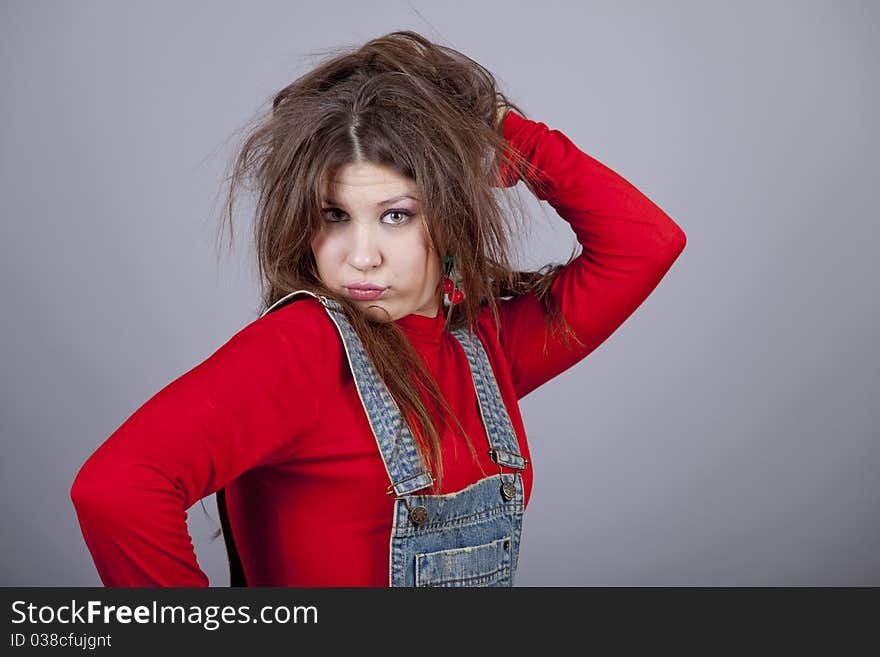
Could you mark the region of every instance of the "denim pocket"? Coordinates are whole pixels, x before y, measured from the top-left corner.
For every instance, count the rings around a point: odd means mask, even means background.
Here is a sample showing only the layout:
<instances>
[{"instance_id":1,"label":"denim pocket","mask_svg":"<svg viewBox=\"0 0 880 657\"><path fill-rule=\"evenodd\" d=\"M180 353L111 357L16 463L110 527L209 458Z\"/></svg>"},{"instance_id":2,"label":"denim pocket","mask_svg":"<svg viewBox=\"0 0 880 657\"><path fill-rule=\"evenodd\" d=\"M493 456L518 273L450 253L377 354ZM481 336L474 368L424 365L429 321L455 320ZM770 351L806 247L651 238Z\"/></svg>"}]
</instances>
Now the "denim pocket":
<instances>
[{"instance_id":1,"label":"denim pocket","mask_svg":"<svg viewBox=\"0 0 880 657\"><path fill-rule=\"evenodd\" d=\"M511 586L511 536L505 536L496 540L483 544L416 554L415 571L415 587L502 586Z\"/></svg>"}]
</instances>

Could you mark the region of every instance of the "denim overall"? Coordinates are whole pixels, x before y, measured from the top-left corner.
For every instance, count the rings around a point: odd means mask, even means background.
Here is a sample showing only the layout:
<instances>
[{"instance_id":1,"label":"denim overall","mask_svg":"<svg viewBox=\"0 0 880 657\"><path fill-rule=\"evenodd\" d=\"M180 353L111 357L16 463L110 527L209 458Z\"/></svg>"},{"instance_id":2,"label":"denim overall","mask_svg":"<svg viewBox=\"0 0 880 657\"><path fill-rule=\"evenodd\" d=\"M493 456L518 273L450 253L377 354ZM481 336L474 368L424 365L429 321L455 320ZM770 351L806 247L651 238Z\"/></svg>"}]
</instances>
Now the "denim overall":
<instances>
[{"instance_id":1,"label":"denim overall","mask_svg":"<svg viewBox=\"0 0 880 657\"><path fill-rule=\"evenodd\" d=\"M340 333L356 386L391 483L386 493L394 496L393 523L390 542L389 587L512 586L517 565L524 508L524 485L520 472L529 462L519 454L517 438L503 402L486 353L478 337L464 328L451 331L461 345L468 361L482 419L490 445L489 454L499 468L499 473L484 478L456 492L434 495L416 493L434 483L432 475L423 467L412 433L402 418L399 408L368 358L360 340L337 302L307 290L299 290L284 296L262 314L271 312L294 300L295 295L307 294L316 298L323 306ZM226 531L231 570L234 576L233 557L237 558L230 532ZM502 465L511 468L513 472L503 472ZM222 491L217 491L219 508ZM221 511L221 522L225 513L225 503ZM243 579L239 563L238 578Z\"/></svg>"}]
</instances>

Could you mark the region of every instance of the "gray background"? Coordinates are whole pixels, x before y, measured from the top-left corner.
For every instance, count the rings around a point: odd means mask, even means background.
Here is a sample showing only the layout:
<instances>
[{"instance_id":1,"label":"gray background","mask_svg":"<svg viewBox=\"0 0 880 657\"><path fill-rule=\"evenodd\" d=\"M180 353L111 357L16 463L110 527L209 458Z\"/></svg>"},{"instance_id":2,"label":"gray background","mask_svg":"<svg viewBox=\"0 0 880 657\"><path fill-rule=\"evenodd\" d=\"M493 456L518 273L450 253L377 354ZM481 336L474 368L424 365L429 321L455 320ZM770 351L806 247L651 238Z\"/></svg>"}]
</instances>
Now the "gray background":
<instances>
[{"instance_id":1,"label":"gray background","mask_svg":"<svg viewBox=\"0 0 880 657\"><path fill-rule=\"evenodd\" d=\"M122 422L161 387L201 362L255 316L258 299L246 204L236 214L236 249L218 258L216 236L224 172L240 129L280 88L309 68L306 53L408 28L461 50L487 67L530 116L566 133L580 148L616 170L661 206L687 232L688 247L656 290L624 325L589 357L521 401L535 467L534 493L525 518L517 585L880 585L880 446L878 442L877 265L878 3L874 2L328 2L3 2L0 19L0 146L2 337L2 530L0 585L100 585L79 529L68 491L79 466ZM533 202L533 226L519 264L533 267L568 256L574 235L546 204ZM209 520L197 504L188 511L199 563L216 586L229 583L223 540L208 541L218 516L211 496Z\"/></svg>"}]
</instances>

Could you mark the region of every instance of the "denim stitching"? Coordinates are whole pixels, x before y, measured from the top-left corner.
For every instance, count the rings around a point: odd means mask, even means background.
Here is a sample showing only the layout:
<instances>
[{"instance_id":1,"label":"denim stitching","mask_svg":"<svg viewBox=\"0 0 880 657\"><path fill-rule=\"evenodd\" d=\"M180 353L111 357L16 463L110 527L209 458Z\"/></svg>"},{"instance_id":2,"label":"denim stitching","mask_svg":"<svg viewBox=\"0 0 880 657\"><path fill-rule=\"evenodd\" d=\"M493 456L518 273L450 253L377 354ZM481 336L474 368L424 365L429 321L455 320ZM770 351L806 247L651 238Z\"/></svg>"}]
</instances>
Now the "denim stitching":
<instances>
[{"instance_id":1,"label":"denim stitching","mask_svg":"<svg viewBox=\"0 0 880 657\"><path fill-rule=\"evenodd\" d=\"M420 586L442 586L450 584L454 585L468 583L472 584L479 583L485 583L491 581L499 581L505 576L510 573L511 569L510 565L505 565L492 572L485 575L444 580L429 580Z\"/></svg>"}]
</instances>

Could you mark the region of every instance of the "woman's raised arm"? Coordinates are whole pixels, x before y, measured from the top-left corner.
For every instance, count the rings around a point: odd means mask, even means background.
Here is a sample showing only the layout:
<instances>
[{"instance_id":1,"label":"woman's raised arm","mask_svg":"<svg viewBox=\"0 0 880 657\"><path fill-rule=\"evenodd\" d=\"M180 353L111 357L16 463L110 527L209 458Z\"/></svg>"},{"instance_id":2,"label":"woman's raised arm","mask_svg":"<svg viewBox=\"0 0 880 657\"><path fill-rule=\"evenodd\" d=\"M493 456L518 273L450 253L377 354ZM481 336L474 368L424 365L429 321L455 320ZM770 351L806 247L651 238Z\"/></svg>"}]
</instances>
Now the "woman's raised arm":
<instances>
[{"instance_id":1,"label":"woman's raised arm","mask_svg":"<svg viewBox=\"0 0 880 657\"><path fill-rule=\"evenodd\" d=\"M509 144L544 173L539 185L524 181L539 199L547 201L571 226L582 248L581 254L559 273L550 290L560 304L562 313L586 348L573 344L567 348L559 338L549 337L544 353L544 310L533 293L503 301L499 305L501 335L518 399L583 359L616 330L652 292L685 247L686 237L680 227L655 204L620 175L579 149L561 132L510 111L503 120L503 133ZM515 184L519 177L514 172L507 185Z\"/></svg>"},{"instance_id":2,"label":"woman's raised arm","mask_svg":"<svg viewBox=\"0 0 880 657\"><path fill-rule=\"evenodd\" d=\"M244 327L210 357L163 388L137 410L88 458L72 484L71 495L85 540L105 586L209 586L208 578L198 565L186 522L186 509L252 468L294 458L300 439L316 423L321 395L314 376L322 350L316 320L298 308L296 303L269 314Z\"/></svg>"}]
</instances>

